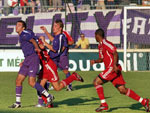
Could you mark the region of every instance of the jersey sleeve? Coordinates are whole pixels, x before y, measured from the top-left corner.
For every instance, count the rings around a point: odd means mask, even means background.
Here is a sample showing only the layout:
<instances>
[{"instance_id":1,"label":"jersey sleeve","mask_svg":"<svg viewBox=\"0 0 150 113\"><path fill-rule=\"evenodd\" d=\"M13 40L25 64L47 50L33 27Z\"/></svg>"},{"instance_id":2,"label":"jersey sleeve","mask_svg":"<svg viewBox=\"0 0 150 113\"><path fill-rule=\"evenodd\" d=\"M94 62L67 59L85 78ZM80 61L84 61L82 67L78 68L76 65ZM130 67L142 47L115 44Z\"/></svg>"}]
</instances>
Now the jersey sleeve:
<instances>
[{"instance_id":1,"label":"jersey sleeve","mask_svg":"<svg viewBox=\"0 0 150 113\"><path fill-rule=\"evenodd\" d=\"M103 45L104 43L104 48L110 52L110 53L114 53L115 52L117 48L111 43L106 41L105 41L104 41Z\"/></svg>"},{"instance_id":2,"label":"jersey sleeve","mask_svg":"<svg viewBox=\"0 0 150 113\"><path fill-rule=\"evenodd\" d=\"M73 41L73 38L67 33L69 32L63 31L63 33L66 37L68 41Z\"/></svg>"},{"instance_id":3,"label":"jersey sleeve","mask_svg":"<svg viewBox=\"0 0 150 113\"><path fill-rule=\"evenodd\" d=\"M31 39L35 39L35 35L33 31L27 31L26 35L27 37L27 39L25 40L30 41Z\"/></svg>"},{"instance_id":4,"label":"jersey sleeve","mask_svg":"<svg viewBox=\"0 0 150 113\"><path fill-rule=\"evenodd\" d=\"M101 47L101 45L98 45L99 53L99 58L103 58L102 59L104 58L103 55Z\"/></svg>"},{"instance_id":5,"label":"jersey sleeve","mask_svg":"<svg viewBox=\"0 0 150 113\"><path fill-rule=\"evenodd\" d=\"M67 39L65 35L63 35L62 38L63 42L63 46L66 47L68 47L68 43Z\"/></svg>"}]
</instances>

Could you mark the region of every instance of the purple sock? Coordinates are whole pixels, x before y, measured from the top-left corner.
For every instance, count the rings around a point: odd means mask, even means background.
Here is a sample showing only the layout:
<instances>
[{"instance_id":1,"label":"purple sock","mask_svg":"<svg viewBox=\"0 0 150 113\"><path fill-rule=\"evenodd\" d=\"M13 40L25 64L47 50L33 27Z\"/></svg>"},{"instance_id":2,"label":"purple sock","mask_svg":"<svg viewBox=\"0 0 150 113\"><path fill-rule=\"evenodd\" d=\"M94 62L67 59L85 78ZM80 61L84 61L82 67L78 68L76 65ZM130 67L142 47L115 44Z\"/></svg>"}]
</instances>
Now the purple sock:
<instances>
[{"instance_id":1,"label":"purple sock","mask_svg":"<svg viewBox=\"0 0 150 113\"><path fill-rule=\"evenodd\" d=\"M40 92L40 94L42 94L47 97L50 97L51 95L38 83L36 83L34 87L36 90Z\"/></svg>"},{"instance_id":2,"label":"purple sock","mask_svg":"<svg viewBox=\"0 0 150 113\"><path fill-rule=\"evenodd\" d=\"M38 96L38 104L42 105L44 101L43 101L42 97Z\"/></svg>"},{"instance_id":3,"label":"purple sock","mask_svg":"<svg viewBox=\"0 0 150 113\"><path fill-rule=\"evenodd\" d=\"M22 90L22 86L16 86L16 102L17 104L21 104L21 98Z\"/></svg>"},{"instance_id":4,"label":"purple sock","mask_svg":"<svg viewBox=\"0 0 150 113\"><path fill-rule=\"evenodd\" d=\"M66 75L66 79L67 78L70 76L70 72L69 71Z\"/></svg>"}]
</instances>

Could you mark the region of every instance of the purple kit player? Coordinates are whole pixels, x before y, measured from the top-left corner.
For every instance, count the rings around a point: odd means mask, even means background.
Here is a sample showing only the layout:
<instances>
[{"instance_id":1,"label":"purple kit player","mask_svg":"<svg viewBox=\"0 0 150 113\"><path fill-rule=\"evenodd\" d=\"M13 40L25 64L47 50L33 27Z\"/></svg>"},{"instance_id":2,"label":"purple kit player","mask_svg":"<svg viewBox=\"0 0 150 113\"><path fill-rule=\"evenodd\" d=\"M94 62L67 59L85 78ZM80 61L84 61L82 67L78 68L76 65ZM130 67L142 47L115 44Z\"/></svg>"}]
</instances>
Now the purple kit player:
<instances>
[{"instance_id":1,"label":"purple kit player","mask_svg":"<svg viewBox=\"0 0 150 113\"><path fill-rule=\"evenodd\" d=\"M39 69L39 63L40 61L38 56L35 51L40 52L40 50L34 38L35 38L34 33L30 30L25 30L26 28L26 23L23 21L21 20L17 22L16 27L16 31L19 35L19 39L23 53L25 58L23 62L21 63L20 68L18 75L16 79L16 101L12 106L11 104L10 108L17 108L21 107L21 100L22 88L22 84L26 77L29 76L28 81L29 85L34 88L46 97L47 99L48 104L47 105L51 104L53 99L53 96L48 93L40 84L36 82L36 76Z\"/></svg>"},{"instance_id":2,"label":"purple kit player","mask_svg":"<svg viewBox=\"0 0 150 113\"><path fill-rule=\"evenodd\" d=\"M47 29L43 26L41 28L48 37L49 39L53 44L53 49L55 49L55 51L51 51L49 53L50 56L60 69L63 70L64 74L65 72L66 78L67 78L71 75L69 71L68 70L69 66L68 51L68 43L67 38L63 32L63 28L64 26L62 20L56 20L53 26L53 30L54 36L50 36L52 35L48 33ZM44 40L43 41L44 43L46 47L47 47L51 50L51 49L48 43ZM67 89L68 91L72 91L72 84L70 84ZM43 36L42 39L44 39Z\"/></svg>"}]
</instances>

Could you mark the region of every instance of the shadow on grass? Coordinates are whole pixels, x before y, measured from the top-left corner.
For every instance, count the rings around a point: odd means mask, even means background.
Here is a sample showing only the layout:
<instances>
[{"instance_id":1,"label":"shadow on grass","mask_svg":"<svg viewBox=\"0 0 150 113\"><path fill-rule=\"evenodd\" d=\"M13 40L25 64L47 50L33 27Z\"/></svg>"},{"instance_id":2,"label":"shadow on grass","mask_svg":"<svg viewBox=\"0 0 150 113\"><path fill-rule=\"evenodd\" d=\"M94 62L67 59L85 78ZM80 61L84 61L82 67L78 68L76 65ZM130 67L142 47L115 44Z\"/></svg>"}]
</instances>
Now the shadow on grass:
<instances>
[{"instance_id":1,"label":"shadow on grass","mask_svg":"<svg viewBox=\"0 0 150 113\"><path fill-rule=\"evenodd\" d=\"M135 103L137 104L133 104L129 107L117 107L111 108L106 112L111 112L118 109L127 108L132 110L136 110L145 111L144 109L140 109L144 107L139 103Z\"/></svg>"},{"instance_id":2,"label":"shadow on grass","mask_svg":"<svg viewBox=\"0 0 150 113\"><path fill-rule=\"evenodd\" d=\"M84 88L84 89L87 88L94 87L94 85L92 84L87 84L83 85L77 85L72 87L76 90Z\"/></svg>"},{"instance_id":3,"label":"shadow on grass","mask_svg":"<svg viewBox=\"0 0 150 113\"><path fill-rule=\"evenodd\" d=\"M80 97L78 98L73 98L67 99L62 101L54 102L54 106L63 105L65 104L69 106L80 105L97 105L97 103L85 103L87 102L96 101L94 100L99 100L99 98L91 97L93 98L88 99L84 99ZM107 97L105 98L109 98L111 97Z\"/></svg>"}]
</instances>

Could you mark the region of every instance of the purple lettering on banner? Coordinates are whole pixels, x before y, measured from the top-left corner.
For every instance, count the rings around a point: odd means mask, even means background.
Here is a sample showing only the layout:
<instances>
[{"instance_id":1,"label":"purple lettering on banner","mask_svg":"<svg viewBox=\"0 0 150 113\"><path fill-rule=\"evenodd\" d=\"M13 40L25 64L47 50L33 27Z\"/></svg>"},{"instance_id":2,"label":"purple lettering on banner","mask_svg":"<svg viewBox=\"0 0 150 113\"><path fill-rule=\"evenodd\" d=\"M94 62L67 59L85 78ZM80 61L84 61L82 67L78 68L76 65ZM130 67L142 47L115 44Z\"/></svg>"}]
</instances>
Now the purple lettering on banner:
<instances>
[{"instance_id":1,"label":"purple lettering on banner","mask_svg":"<svg viewBox=\"0 0 150 113\"><path fill-rule=\"evenodd\" d=\"M103 13L104 12L95 12L95 14L94 14L98 27L103 29L105 33L105 36L107 36L107 30L108 26L110 23L110 22L114 16L116 11L111 11L107 13L105 17Z\"/></svg>"},{"instance_id":2,"label":"purple lettering on banner","mask_svg":"<svg viewBox=\"0 0 150 113\"><path fill-rule=\"evenodd\" d=\"M76 43L76 40L77 42L80 32L83 32L81 31L80 31L80 27L81 21L83 21L87 19L88 17L88 12L83 12L85 13L75 13L71 14L73 13L68 14L67 21L68 22L72 22L71 35Z\"/></svg>"},{"instance_id":3,"label":"purple lettering on banner","mask_svg":"<svg viewBox=\"0 0 150 113\"><path fill-rule=\"evenodd\" d=\"M18 42L18 38L16 37L10 37L12 38L6 37L6 34L11 34L14 30L14 28L8 28L8 25L16 25L16 22L20 20L22 18L19 17L17 18L2 18L0 21L1 25L0 23L0 44L6 45L9 44L17 44Z\"/></svg>"},{"instance_id":4,"label":"purple lettering on banner","mask_svg":"<svg viewBox=\"0 0 150 113\"><path fill-rule=\"evenodd\" d=\"M145 44L149 45L150 43L150 23L149 19L150 21L150 16L148 12L147 14L139 11L133 10L128 10L128 14L127 16L129 17L126 17L132 21L126 25L128 25L127 32L127 41L132 43L141 44ZM148 9L147 12L149 11ZM145 11L146 13L146 10Z\"/></svg>"},{"instance_id":5,"label":"purple lettering on banner","mask_svg":"<svg viewBox=\"0 0 150 113\"><path fill-rule=\"evenodd\" d=\"M31 17L28 17L26 21L27 25L27 28L33 30L34 22L34 18L36 17L33 16L29 16Z\"/></svg>"}]
</instances>

